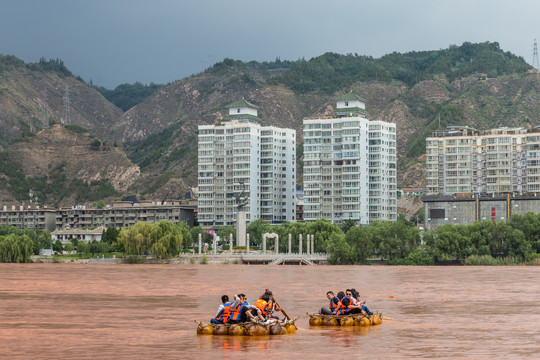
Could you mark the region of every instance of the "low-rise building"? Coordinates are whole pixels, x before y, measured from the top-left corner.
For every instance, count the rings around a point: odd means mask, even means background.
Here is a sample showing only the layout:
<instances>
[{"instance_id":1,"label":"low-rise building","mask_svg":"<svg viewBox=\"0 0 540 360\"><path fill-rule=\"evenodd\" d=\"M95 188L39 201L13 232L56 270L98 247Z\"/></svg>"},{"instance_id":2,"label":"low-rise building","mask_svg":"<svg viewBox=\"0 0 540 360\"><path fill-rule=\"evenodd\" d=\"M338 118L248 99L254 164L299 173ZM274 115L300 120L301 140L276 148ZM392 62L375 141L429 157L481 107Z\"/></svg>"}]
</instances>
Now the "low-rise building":
<instances>
[{"instance_id":1,"label":"low-rise building","mask_svg":"<svg viewBox=\"0 0 540 360\"><path fill-rule=\"evenodd\" d=\"M530 211L538 214L540 207L540 197L532 196L514 196L508 195L482 196L470 194L448 195L444 196L436 195L429 195L422 198L424 204L425 226L425 230L434 230L439 226L446 224L463 225L468 225L478 221L490 220L495 221L507 221L513 214L518 214L522 215Z\"/></svg>"},{"instance_id":2,"label":"low-rise building","mask_svg":"<svg viewBox=\"0 0 540 360\"><path fill-rule=\"evenodd\" d=\"M165 220L177 223L184 221L192 228L194 221L195 206L181 204L180 200L167 200L162 202L144 201L134 203L125 201L115 202L112 206L108 206L101 209L82 205L57 209L52 209L35 207L13 206L9 207L5 205L0 208L0 225L16 226L20 228L45 229L52 231L56 229L63 229L68 227L72 229L93 228L101 226L106 228L113 227L118 229L131 226L140 221L152 223L156 223Z\"/></svg>"},{"instance_id":3,"label":"low-rise building","mask_svg":"<svg viewBox=\"0 0 540 360\"><path fill-rule=\"evenodd\" d=\"M75 229L68 227L62 229L58 229L52 232L51 235L53 242L60 240L63 246L65 245L73 239L76 239L80 241L85 241L89 242L96 241L101 241L103 232L107 229L102 226L92 229Z\"/></svg>"},{"instance_id":4,"label":"low-rise building","mask_svg":"<svg viewBox=\"0 0 540 360\"><path fill-rule=\"evenodd\" d=\"M0 208L0 225L7 226L15 226L23 229L25 228L47 230L51 231L55 229L56 210L51 208L35 206L13 206L2 205Z\"/></svg>"}]
</instances>

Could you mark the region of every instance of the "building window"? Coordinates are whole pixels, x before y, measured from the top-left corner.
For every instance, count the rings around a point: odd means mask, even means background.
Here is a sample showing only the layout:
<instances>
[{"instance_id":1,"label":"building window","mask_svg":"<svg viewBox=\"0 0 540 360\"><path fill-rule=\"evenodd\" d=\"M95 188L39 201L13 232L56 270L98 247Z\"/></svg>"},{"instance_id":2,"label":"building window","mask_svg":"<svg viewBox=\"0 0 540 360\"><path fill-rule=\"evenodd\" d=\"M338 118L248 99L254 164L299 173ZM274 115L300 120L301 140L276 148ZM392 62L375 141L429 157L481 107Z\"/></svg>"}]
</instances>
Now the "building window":
<instances>
[{"instance_id":1,"label":"building window","mask_svg":"<svg viewBox=\"0 0 540 360\"><path fill-rule=\"evenodd\" d=\"M445 218L445 209L430 209L430 215L429 217L433 219L438 219Z\"/></svg>"}]
</instances>

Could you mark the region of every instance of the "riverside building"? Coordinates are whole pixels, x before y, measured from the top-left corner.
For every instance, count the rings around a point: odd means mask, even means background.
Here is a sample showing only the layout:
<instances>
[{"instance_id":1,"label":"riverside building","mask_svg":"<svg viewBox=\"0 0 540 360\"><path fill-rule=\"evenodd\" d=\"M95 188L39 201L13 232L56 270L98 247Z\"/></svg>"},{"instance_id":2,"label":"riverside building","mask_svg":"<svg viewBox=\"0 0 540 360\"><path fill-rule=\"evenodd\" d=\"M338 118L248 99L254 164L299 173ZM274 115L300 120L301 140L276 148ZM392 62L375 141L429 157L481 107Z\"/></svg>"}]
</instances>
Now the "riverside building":
<instances>
[{"instance_id":1,"label":"riverside building","mask_svg":"<svg viewBox=\"0 0 540 360\"><path fill-rule=\"evenodd\" d=\"M295 220L296 210L296 130L261 125L262 120L257 115L258 107L244 100L228 105L229 114L224 120L214 125L199 125L198 130L198 220L200 225L208 229L226 225L235 226L237 215L237 198L244 190L244 196L247 202L244 208L247 223L260 218L275 223Z\"/></svg>"},{"instance_id":2,"label":"riverside building","mask_svg":"<svg viewBox=\"0 0 540 360\"><path fill-rule=\"evenodd\" d=\"M396 124L377 120L369 121L364 100L355 94L349 93L337 99L337 105L334 114L304 119L304 220L309 221L324 218L334 223L344 223L350 218L360 225L379 220L395 220L397 215L396 138Z\"/></svg>"},{"instance_id":3,"label":"riverside building","mask_svg":"<svg viewBox=\"0 0 540 360\"><path fill-rule=\"evenodd\" d=\"M536 193L540 191L540 128L536 127L532 129L520 128L497 128L483 131L464 126L453 126L445 130L435 131L432 136L426 139L427 194L439 194L443 195L456 194L491 194L491 196L510 193L519 194Z\"/></svg>"}]
</instances>

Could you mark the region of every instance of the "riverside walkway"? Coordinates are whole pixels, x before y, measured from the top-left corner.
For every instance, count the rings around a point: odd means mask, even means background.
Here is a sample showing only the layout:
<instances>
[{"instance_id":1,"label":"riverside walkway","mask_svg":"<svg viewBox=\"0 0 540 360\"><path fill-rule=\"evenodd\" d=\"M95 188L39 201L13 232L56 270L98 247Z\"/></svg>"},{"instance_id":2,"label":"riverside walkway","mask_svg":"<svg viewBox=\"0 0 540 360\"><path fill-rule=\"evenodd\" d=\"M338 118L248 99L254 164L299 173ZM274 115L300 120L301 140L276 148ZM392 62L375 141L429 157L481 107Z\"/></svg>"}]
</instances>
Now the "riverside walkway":
<instances>
[{"instance_id":1,"label":"riverside walkway","mask_svg":"<svg viewBox=\"0 0 540 360\"><path fill-rule=\"evenodd\" d=\"M255 252L247 253L244 251L225 251L217 254L210 252L199 254L183 254L178 258L190 261L200 263L204 257L205 261L209 263L235 263L248 264L271 265L311 265L326 264L328 261L328 255L324 253L283 253Z\"/></svg>"}]
</instances>

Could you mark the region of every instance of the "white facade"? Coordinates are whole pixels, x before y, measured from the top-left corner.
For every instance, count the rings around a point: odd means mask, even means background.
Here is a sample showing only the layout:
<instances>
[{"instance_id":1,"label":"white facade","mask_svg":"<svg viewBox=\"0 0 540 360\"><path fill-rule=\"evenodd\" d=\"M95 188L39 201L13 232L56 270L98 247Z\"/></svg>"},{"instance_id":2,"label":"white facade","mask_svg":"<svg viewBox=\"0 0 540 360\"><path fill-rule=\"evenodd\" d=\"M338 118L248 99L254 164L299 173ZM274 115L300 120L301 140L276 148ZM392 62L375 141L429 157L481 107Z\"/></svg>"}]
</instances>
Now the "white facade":
<instances>
[{"instance_id":1,"label":"white facade","mask_svg":"<svg viewBox=\"0 0 540 360\"><path fill-rule=\"evenodd\" d=\"M349 95L337 100L340 105L336 108L336 115L317 118L304 119L304 220L309 221L324 218L334 223L342 223L351 219L362 225L377 220L393 220L397 218L396 169L396 139L395 124L381 121L369 121L366 116L364 102Z\"/></svg>"},{"instance_id":2,"label":"white facade","mask_svg":"<svg viewBox=\"0 0 540 360\"><path fill-rule=\"evenodd\" d=\"M248 202L243 209L248 223L259 218L275 223L295 220L296 147L296 130L261 126L258 122L256 107L244 101L229 106L229 116L219 125L200 125L198 139L198 184L199 188L198 211L198 220L202 227L213 228L225 225L235 226L237 210L236 197L244 190Z\"/></svg>"}]
</instances>

